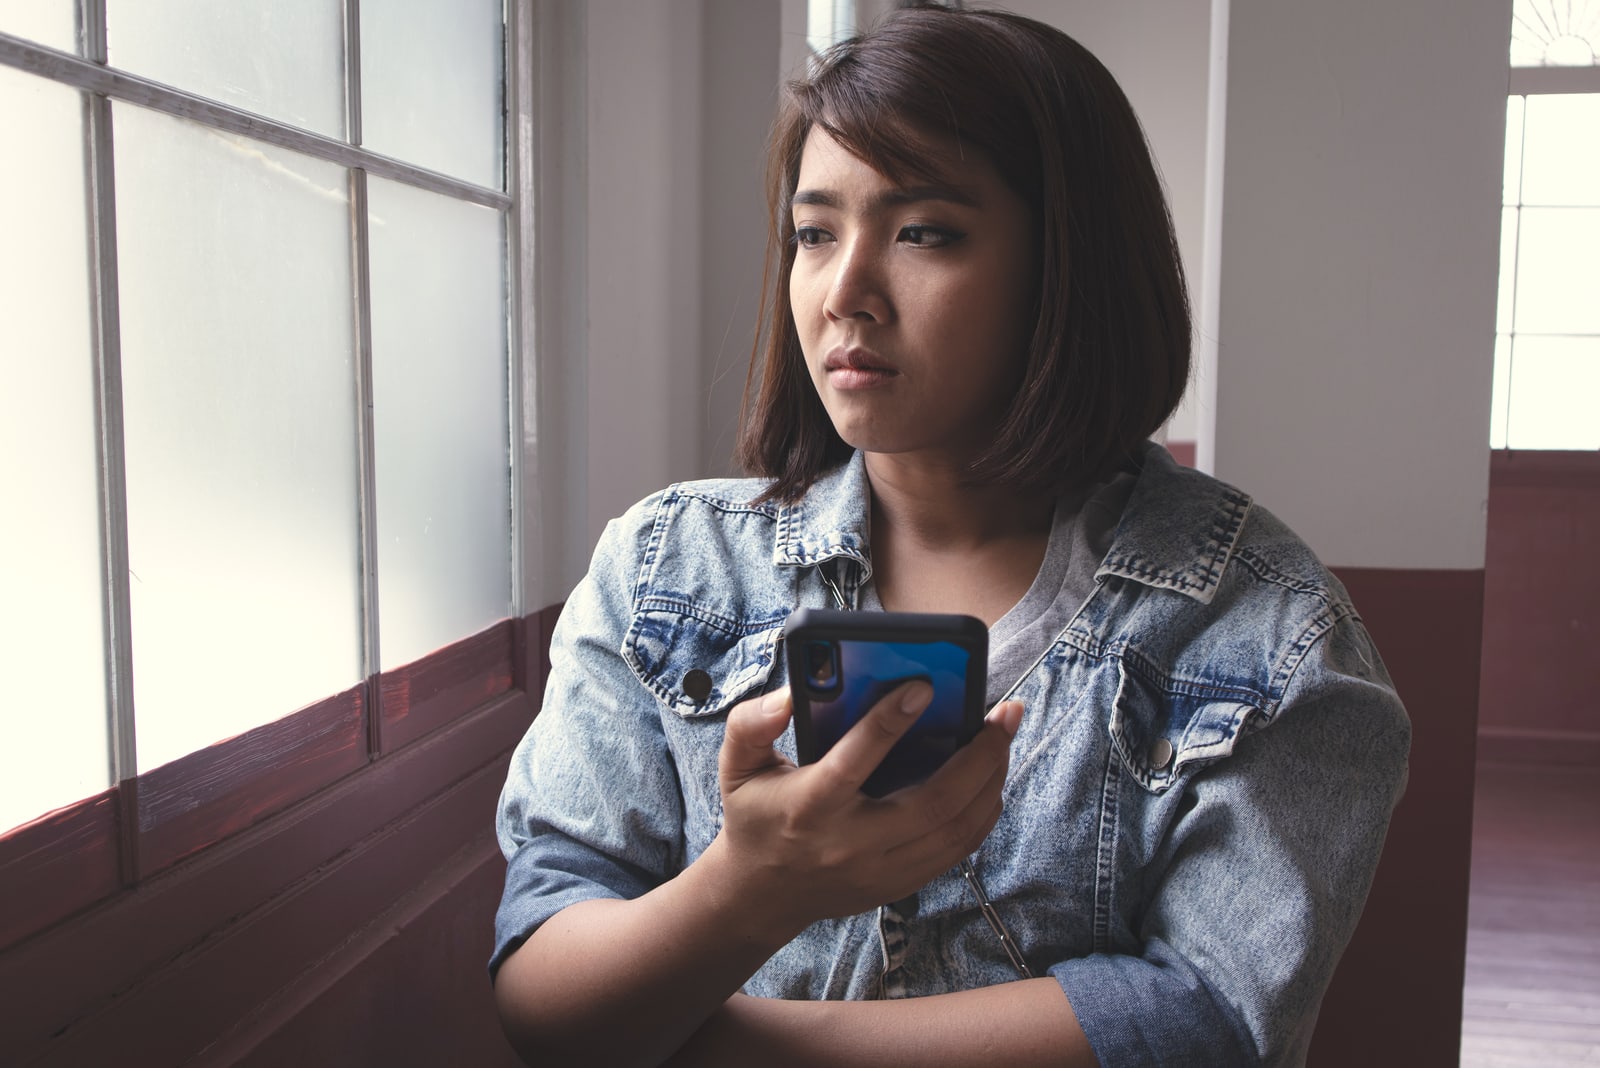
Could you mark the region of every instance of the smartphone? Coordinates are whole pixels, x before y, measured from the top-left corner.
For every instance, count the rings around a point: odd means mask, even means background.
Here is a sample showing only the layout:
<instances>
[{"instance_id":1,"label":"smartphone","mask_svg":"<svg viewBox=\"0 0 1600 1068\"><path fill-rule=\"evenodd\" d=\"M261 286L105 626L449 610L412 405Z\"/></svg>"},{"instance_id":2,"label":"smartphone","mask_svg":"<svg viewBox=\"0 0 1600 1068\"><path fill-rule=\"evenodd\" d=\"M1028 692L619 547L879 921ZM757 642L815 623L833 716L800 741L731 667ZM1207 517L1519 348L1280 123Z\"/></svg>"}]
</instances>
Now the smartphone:
<instances>
[{"instance_id":1,"label":"smartphone","mask_svg":"<svg viewBox=\"0 0 1600 1068\"><path fill-rule=\"evenodd\" d=\"M790 677L798 757L802 765L819 759L884 696L909 680L922 679L934 688L930 704L862 786L864 792L877 797L926 779L982 727L987 683L988 630L978 618L962 615L799 609L787 617L784 639Z\"/></svg>"}]
</instances>

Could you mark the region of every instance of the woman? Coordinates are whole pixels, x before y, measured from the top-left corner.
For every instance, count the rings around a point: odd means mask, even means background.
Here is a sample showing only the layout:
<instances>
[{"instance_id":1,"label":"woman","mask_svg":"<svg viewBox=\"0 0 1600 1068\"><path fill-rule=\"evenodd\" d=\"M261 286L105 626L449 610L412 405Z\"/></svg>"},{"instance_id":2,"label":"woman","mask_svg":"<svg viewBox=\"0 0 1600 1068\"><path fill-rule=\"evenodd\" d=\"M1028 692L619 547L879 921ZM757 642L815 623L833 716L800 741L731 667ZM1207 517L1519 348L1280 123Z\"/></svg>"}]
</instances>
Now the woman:
<instances>
[{"instance_id":1,"label":"woman","mask_svg":"<svg viewBox=\"0 0 1600 1068\"><path fill-rule=\"evenodd\" d=\"M648 498L609 526L555 633L544 710L514 757L499 816L508 870L492 965L503 1021L523 1053L564 1063L807 1064L1293 1064L1303 1061L1319 1000L1359 914L1404 772L1410 729L1387 676L1344 591L1289 530L1237 490L1177 466L1147 439L1175 408L1188 374L1189 315L1169 218L1137 120L1105 68L1062 33L1010 14L926 9L900 11L872 33L831 50L810 79L790 87L771 150L775 259L759 391L744 428L740 459L761 478L680 484ZM799 606L967 612L991 626L990 711L984 730L926 783L874 800L858 788L930 696L921 683L891 693L819 763L796 769L780 627Z\"/></svg>"}]
</instances>

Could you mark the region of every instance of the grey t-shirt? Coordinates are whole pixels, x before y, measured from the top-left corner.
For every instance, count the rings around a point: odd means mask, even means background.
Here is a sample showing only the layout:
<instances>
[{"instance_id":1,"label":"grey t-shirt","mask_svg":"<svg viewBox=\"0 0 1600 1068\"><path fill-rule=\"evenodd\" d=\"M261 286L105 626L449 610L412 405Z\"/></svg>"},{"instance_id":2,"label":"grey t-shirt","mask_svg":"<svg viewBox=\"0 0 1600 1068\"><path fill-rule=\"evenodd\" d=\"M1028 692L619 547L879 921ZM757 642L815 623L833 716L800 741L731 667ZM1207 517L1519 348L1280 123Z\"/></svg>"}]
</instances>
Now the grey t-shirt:
<instances>
[{"instance_id":1,"label":"grey t-shirt","mask_svg":"<svg viewBox=\"0 0 1600 1068\"><path fill-rule=\"evenodd\" d=\"M1136 479L1132 473L1120 473L1086 493L1062 498L1056 505L1049 541L1038 573L1025 595L990 628L987 706L998 703L1046 651L1094 591L1096 570L1108 551L1115 531ZM860 603L862 610L883 611L874 583L869 582L861 591Z\"/></svg>"}]
</instances>

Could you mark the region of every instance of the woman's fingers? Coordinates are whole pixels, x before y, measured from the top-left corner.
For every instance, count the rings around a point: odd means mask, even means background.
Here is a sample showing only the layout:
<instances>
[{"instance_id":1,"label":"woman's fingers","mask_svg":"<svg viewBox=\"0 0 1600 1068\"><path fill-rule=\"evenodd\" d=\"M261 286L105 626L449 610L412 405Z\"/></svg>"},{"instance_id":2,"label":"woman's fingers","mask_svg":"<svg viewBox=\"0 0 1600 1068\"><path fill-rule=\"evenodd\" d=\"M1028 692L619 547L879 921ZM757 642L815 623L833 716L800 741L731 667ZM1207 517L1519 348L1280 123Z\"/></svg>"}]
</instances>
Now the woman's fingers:
<instances>
[{"instance_id":1,"label":"woman's fingers","mask_svg":"<svg viewBox=\"0 0 1600 1068\"><path fill-rule=\"evenodd\" d=\"M999 817L1010 743L1022 709L1014 701L995 708L980 733L926 782L877 800L862 793L859 788L927 707L933 690L922 680L900 686L878 703L814 766L796 769L772 747L793 714L786 689L741 703L729 715L720 761L724 806L723 847L739 858L739 869L752 879L752 893L771 904L775 913L803 926L820 918L854 913L914 891L976 849Z\"/></svg>"},{"instance_id":2,"label":"woman's fingers","mask_svg":"<svg viewBox=\"0 0 1600 1068\"><path fill-rule=\"evenodd\" d=\"M1023 709L1019 702L1005 702L993 709L986 718L985 725L971 741L954 755L923 784L898 792L894 797L919 818L925 831L932 831L948 823L968 808L973 798L991 786L996 774L1003 778L1009 759L1009 747Z\"/></svg>"},{"instance_id":3,"label":"woman's fingers","mask_svg":"<svg viewBox=\"0 0 1600 1068\"><path fill-rule=\"evenodd\" d=\"M936 822L922 820L922 833L908 837L888 852L893 864L913 870L927 869L927 879L947 869L978 848L1001 815L1006 766L1003 762L993 769L989 777L971 792L943 794L948 806L943 817ZM911 797L908 790L907 797L897 799L925 816L927 799Z\"/></svg>"},{"instance_id":4,"label":"woman's fingers","mask_svg":"<svg viewBox=\"0 0 1600 1068\"><path fill-rule=\"evenodd\" d=\"M785 687L740 703L729 714L719 758L719 770L724 796L755 775L772 767L789 763L772 747L784 731L792 713L789 689Z\"/></svg>"},{"instance_id":5,"label":"woman's fingers","mask_svg":"<svg viewBox=\"0 0 1600 1068\"><path fill-rule=\"evenodd\" d=\"M817 763L816 767L826 773L832 788L857 791L930 704L934 690L927 681L910 680L891 691L867 712Z\"/></svg>"}]
</instances>

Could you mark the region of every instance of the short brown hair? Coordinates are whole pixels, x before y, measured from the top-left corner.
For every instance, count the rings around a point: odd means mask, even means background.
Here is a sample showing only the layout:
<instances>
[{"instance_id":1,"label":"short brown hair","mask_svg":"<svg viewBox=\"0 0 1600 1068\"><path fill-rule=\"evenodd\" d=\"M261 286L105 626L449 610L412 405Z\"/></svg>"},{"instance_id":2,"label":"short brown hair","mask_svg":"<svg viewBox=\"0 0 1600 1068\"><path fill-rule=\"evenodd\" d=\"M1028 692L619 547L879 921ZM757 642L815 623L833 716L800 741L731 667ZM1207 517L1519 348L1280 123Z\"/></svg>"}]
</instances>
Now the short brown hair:
<instances>
[{"instance_id":1,"label":"short brown hair","mask_svg":"<svg viewBox=\"0 0 1600 1068\"><path fill-rule=\"evenodd\" d=\"M737 457L747 471L773 479L763 498L794 499L852 452L835 431L806 370L787 293L795 254L791 205L807 134L815 126L892 181L929 177L930 144L943 140L980 151L1033 212L1040 268L1023 379L987 451L971 466L972 479L1052 492L1084 485L1119 467L1174 411L1188 382L1191 317L1183 272L1161 183L1137 118L1117 83L1095 57L1066 34L1031 19L1000 11L954 10L928 4L896 11L870 32L829 48L806 79L789 83L773 130L768 158L769 243L760 337L751 358Z\"/></svg>"}]
</instances>

